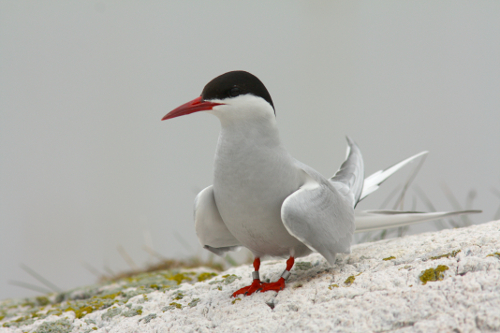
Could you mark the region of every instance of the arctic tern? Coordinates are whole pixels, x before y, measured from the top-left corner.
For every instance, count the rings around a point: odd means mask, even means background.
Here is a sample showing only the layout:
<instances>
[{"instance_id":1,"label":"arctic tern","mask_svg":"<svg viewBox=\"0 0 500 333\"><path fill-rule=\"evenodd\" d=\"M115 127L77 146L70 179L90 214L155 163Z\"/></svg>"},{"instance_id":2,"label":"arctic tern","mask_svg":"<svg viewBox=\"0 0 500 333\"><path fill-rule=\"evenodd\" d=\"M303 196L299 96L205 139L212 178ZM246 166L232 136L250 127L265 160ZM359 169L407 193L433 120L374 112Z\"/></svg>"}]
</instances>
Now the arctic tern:
<instances>
[{"instance_id":1,"label":"arctic tern","mask_svg":"<svg viewBox=\"0 0 500 333\"><path fill-rule=\"evenodd\" d=\"M249 295L257 291L279 291L284 288L295 258L307 255L313 251L320 253L333 266L337 253L349 253L354 233L401 226L458 214L473 213L477 211L437 212L427 213L379 210L355 212L357 203L378 188L380 184L400 168L428 152L421 152L389 168L379 171L364 179L364 166L361 153L357 145L348 137L347 158L333 177L327 179L315 170L293 158L280 141L273 102L267 89L257 77L245 71L231 71L215 78L205 86L200 96L168 113L162 120L166 120L200 111L204 111L219 117L221 128L215 155L213 184L200 192L195 199L194 216L196 233L202 246L213 253L220 255L243 246L249 249L255 256L252 284L233 293L234 297L241 294ZM261 283L259 275L261 257L288 257L285 270L277 282Z\"/></svg>"}]
</instances>

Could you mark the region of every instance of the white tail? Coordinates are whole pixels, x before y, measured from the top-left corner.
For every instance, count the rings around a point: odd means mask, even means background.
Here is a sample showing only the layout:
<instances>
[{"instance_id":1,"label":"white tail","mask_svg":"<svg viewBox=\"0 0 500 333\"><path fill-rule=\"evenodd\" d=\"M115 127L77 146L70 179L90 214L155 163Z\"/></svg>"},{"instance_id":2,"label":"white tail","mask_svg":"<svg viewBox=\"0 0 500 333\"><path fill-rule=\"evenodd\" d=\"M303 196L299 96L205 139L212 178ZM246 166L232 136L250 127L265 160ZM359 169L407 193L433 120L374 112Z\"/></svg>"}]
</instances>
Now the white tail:
<instances>
[{"instance_id":1,"label":"white tail","mask_svg":"<svg viewBox=\"0 0 500 333\"><path fill-rule=\"evenodd\" d=\"M405 211L381 210L370 210L368 211L355 211L355 224L356 228L355 233L365 232L370 231L389 228L399 227L421 222L433 220L456 215L480 213L483 211L477 210L472 210L448 212L432 212L428 213Z\"/></svg>"},{"instance_id":2,"label":"white tail","mask_svg":"<svg viewBox=\"0 0 500 333\"><path fill-rule=\"evenodd\" d=\"M428 153L428 151L423 151L396 164L384 170L380 170L374 173L368 177L364 179L363 189L359 200L361 200L370 194L378 189L380 184L382 183L393 174L400 169L417 158L424 155Z\"/></svg>"}]
</instances>

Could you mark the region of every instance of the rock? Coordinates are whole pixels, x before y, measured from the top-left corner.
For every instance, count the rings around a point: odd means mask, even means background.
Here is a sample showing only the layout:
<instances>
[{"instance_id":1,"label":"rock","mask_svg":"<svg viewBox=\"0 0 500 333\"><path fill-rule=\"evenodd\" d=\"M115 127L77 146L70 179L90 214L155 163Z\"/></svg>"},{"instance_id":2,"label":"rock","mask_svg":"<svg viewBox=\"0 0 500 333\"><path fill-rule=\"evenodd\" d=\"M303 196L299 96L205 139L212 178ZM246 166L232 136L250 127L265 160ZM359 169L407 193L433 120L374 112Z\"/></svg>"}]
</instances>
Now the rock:
<instances>
[{"instance_id":1,"label":"rock","mask_svg":"<svg viewBox=\"0 0 500 333\"><path fill-rule=\"evenodd\" d=\"M151 273L143 279L137 277L132 285L123 282L82 288L65 294L63 298L52 294L43 299L8 300L0 302L0 332L41 332L53 327L65 332L313 332L325 331L348 332L391 331L400 332L500 332L500 221L474 226L356 245L352 249L352 254L339 256L336 266L330 267L319 254L299 258L285 289L279 293L269 292L231 298L232 292L251 283L252 265L247 265L230 269L217 276L203 268L180 272L165 272ZM278 279L285 266L285 260L262 261L261 276L272 281Z\"/></svg>"}]
</instances>

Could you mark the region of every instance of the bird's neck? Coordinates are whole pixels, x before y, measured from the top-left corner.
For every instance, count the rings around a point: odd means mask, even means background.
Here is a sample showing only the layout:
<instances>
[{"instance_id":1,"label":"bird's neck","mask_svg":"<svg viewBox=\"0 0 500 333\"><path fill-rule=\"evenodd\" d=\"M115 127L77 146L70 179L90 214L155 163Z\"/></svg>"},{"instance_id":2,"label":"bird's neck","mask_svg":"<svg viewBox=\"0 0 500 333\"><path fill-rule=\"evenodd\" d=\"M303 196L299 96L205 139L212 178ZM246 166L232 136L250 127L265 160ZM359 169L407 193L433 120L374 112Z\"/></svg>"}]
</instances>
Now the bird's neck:
<instances>
[{"instance_id":1,"label":"bird's neck","mask_svg":"<svg viewBox=\"0 0 500 333\"><path fill-rule=\"evenodd\" d=\"M221 123L221 130L219 138L219 144L220 148L237 149L244 149L246 148L251 150L256 149L278 149L282 148L279 132L277 127L276 120L262 117L257 118L246 118L236 119L232 118L226 119L220 119Z\"/></svg>"},{"instance_id":2,"label":"bird's neck","mask_svg":"<svg viewBox=\"0 0 500 333\"><path fill-rule=\"evenodd\" d=\"M281 143L275 120L269 121L264 121L252 119L248 119L244 122L223 122L216 152L214 167L214 192L217 200L232 202L254 202L259 208L263 201L267 202L266 205L274 205L279 208L282 200L300 186L299 170L295 167L294 160ZM260 198L254 198L257 193Z\"/></svg>"}]
</instances>

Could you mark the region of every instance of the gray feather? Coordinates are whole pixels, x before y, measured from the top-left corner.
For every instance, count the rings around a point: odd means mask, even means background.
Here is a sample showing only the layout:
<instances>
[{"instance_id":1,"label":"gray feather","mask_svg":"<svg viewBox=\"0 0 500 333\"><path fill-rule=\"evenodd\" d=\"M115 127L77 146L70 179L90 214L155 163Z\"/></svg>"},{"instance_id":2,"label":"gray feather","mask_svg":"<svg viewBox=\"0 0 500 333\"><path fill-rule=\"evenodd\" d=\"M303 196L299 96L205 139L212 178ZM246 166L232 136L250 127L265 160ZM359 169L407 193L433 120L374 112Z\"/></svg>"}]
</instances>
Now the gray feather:
<instances>
[{"instance_id":1,"label":"gray feather","mask_svg":"<svg viewBox=\"0 0 500 333\"><path fill-rule=\"evenodd\" d=\"M195 203L194 216L196 233L200 242L203 247L219 255L220 255L241 245L239 241L231 234L221 217L216 204L213 192L213 186L211 185L200 192L195 199Z\"/></svg>"},{"instance_id":2,"label":"gray feather","mask_svg":"<svg viewBox=\"0 0 500 333\"><path fill-rule=\"evenodd\" d=\"M345 185L352 196L353 200L353 207L355 207L361 196L363 190L364 178L364 166L362 156L359 148L350 137L346 137L348 143L347 156L340 168L330 180L333 183L340 183Z\"/></svg>"},{"instance_id":3,"label":"gray feather","mask_svg":"<svg viewBox=\"0 0 500 333\"><path fill-rule=\"evenodd\" d=\"M339 194L331 184L325 179L322 183L318 182L306 173L306 181L304 185L285 199L281 211L282 220L288 232L305 244L311 249L316 251L323 255L330 264L334 265L336 253L350 253L350 247L354 231L354 210L350 203L344 196Z\"/></svg>"},{"instance_id":4,"label":"gray feather","mask_svg":"<svg viewBox=\"0 0 500 333\"><path fill-rule=\"evenodd\" d=\"M228 247L214 248L210 246L206 245L202 247L203 248L210 251L215 254L220 256L224 256L227 252L239 250L242 247L240 246L234 246Z\"/></svg>"}]
</instances>

